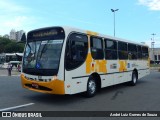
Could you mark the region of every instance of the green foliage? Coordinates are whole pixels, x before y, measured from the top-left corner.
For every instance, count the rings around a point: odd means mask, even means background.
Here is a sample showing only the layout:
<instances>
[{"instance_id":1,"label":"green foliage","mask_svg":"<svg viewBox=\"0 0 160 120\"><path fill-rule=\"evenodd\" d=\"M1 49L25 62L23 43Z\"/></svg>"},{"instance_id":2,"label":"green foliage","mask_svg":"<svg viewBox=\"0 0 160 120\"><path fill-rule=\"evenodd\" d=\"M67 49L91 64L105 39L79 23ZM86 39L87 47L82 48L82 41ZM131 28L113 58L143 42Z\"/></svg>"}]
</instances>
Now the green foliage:
<instances>
[{"instance_id":1,"label":"green foliage","mask_svg":"<svg viewBox=\"0 0 160 120\"><path fill-rule=\"evenodd\" d=\"M13 53L18 52L22 53L24 49L24 43L18 43L12 40L10 40L6 38L0 37L0 53Z\"/></svg>"}]
</instances>

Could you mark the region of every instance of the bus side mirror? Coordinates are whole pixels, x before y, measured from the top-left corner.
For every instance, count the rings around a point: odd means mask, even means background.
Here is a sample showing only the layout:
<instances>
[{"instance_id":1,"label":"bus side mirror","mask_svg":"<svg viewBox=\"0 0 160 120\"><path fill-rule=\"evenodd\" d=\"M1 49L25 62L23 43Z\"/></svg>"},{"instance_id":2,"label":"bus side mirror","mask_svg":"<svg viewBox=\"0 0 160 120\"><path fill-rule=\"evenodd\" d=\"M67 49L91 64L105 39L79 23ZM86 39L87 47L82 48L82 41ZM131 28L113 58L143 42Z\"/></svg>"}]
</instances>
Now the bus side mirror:
<instances>
[{"instance_id":1,"label":"bus side mirror","mask_svg":"<svg viewBox=\"0 0 160 120\"><path fill-rule=\"evenodd\" d=\"M26 34L24 32L21 38L21 42L24 42L25 44L26 40Z\"/></svg>"}]
</instances>

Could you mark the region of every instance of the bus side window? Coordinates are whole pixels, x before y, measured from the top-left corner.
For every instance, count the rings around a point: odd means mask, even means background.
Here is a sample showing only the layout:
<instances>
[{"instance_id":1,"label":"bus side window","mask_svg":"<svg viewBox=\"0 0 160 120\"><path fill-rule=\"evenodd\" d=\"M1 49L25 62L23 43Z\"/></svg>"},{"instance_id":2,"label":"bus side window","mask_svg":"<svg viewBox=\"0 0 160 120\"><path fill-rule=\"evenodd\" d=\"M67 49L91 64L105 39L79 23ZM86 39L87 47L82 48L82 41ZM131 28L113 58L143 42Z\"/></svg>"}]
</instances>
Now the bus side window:
<instances>
[{"instance_id":1,"label":"bus side window","mask_svg":"<svg viewBox=\"0 0 160 120\"><path fill-rule=\"evenodd\" d=\"M138 59L141 60L142 58L142 47L141 46L137 46L138 50Z\"/></svg>"},{"instance_id":2,"label":"bus side window","mask_svg":"<svg viewBox=\"0 0 160 120\"><path fill-rule=\"evenodd\" d=\"M130 60L136 60L137 58L137 46L133 44L128 43L128 56Z\"/></svg>"},{"instance_id":3,"label":"bus side window","mask_svg":"<svg viewBox=\"0 0 160 120\"><path fill-rule=\"evenodd\" d=\"M128 59L128 54L127 43L123 42L120 42L119 40L118 45L118 52L119 58L120 60L124 60Z\"/></svg>"},{"instance_id":4,"label":"bus side window","mask_svg":"<svg viewBox=\"0 0 160 120\"><path fill-rule=\"evenodd\" d=\"M148 51L148 47L142 47L142 58L146 60L147 58L148 60L149 55Z\"/></svg>"},{"instance_id":5,"label":"bus side window","mask_svg":"<svg viewBox=\"0 0 160 120\"><path fill-rule=\"evenodd\" d=\"M70 35L68 41L67 40L66 56L66 69L69 70L74 69L78 67L83 64L87 56L88 50L88 39L86 35L76 34L78 33L74 33Z\"/></svg>"},{"instance_id":6,"label":"bus side window","mask_svg":"<svg viewBox=\"0 0 160 120\"><path fill-rule=\"evenodd\" d=\"M117 42L113 40L107 39L105 39L105 59L108 60L116 60L117 58Z\"/></svg>"},{"instance_id":7,"label":"bus side window","mask_svg":"<svg viewBox=\"0 0 160 120\"><path fill-rule=\"evenodd\" d=\"M104 58L103 46L103 42L101 38L91 37L91 54L93 58L93 59L98 60L100 60Z\"/></svg>"}]
</instances>

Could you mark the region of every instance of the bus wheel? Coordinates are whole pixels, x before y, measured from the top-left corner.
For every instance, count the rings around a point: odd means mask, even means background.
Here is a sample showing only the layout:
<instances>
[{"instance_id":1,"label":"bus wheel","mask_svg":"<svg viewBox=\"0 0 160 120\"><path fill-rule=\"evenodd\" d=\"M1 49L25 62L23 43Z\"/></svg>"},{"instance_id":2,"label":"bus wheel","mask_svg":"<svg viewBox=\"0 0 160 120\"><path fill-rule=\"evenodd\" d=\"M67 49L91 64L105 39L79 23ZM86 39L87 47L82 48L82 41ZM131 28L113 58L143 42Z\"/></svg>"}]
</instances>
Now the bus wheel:
<instances>
[{"instance_id":1,"label":"bus wheel","mask_svg":"<svg viewBox=\"0 0 160 120\"><path fill-rule=\"evenodd\" d=\"M135 86L137 82L137 75L135 71L133 71L132 76L132 80L130 81L130 85L133 86Z\"/></svg>"},{"instance_id":2,"label":"bus wheel","mask_svg":"<svg viewBox=\"0 0 160 120\"><path fill-rule=\"evenodd\" d=\"M86 98L87 97L91 97L95 96L95 95L97 91L97 85L94 77L91 76L88 81L87 86L87 91L85 93Z\"/></svg>"}]
</instances>

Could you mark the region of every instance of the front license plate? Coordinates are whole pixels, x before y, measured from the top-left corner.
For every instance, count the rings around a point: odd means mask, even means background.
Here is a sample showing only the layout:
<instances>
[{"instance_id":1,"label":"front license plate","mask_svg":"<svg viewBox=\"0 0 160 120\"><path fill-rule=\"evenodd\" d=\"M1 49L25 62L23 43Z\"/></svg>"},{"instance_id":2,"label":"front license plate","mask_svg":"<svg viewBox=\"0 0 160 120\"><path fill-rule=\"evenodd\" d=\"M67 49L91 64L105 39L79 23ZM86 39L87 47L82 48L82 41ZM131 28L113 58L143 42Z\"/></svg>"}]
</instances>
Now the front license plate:
<instances>
[{"instance_id":1,"label":"front license plate","mask_svg":"<svg viewBox=\"0 0 160 120\"><path fill-rule=\"evenodd\" d=\"M32 87L38 89L39 87L40 86L36 83L32 83Z\"/></svg>"}]
</instances>

